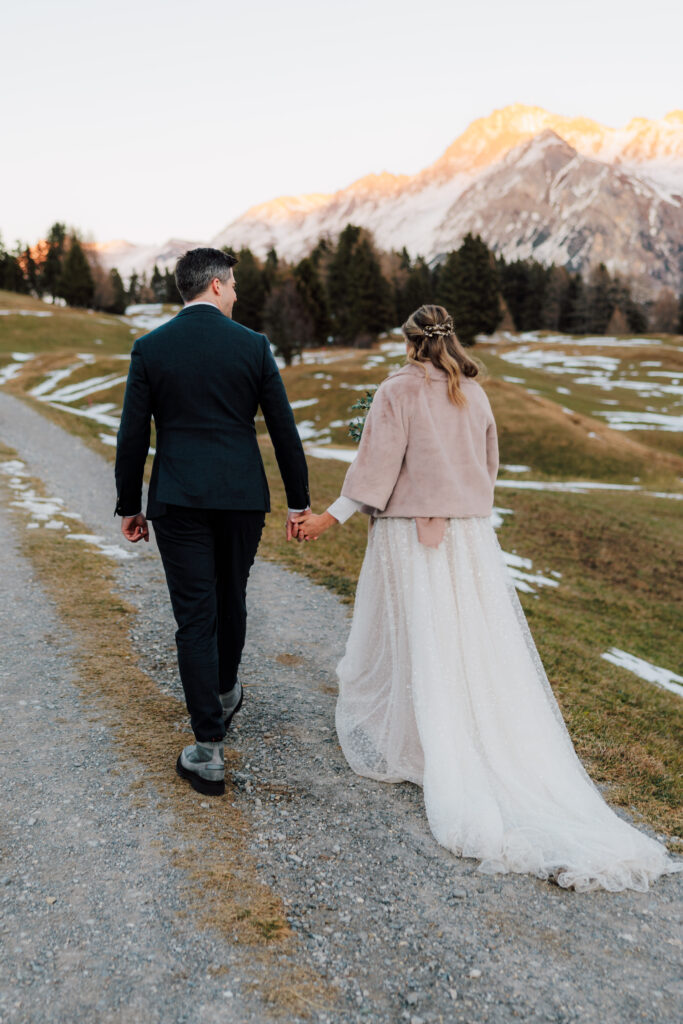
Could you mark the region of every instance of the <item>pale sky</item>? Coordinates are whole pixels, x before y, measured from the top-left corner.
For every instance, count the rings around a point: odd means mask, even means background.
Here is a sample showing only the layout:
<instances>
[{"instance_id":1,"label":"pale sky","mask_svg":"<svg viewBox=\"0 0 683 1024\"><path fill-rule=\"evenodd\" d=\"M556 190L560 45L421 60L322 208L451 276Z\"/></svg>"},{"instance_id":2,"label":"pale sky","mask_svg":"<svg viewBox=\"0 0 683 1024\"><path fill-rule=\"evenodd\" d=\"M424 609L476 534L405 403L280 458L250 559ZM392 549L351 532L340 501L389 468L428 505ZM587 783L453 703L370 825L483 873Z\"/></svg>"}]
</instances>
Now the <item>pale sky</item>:
<instances>
[{"instance_id":1,"label":"pale sky","mask_svg":"<svg viewBox=\"0 0 683 1024\"><path fill-rule=\"evenodd\" d=\"M0 172L0 231L6 244L43 237L50 224L59 219L100 241L123 238L136 242L162 242L171 237L207 241L251 205L285 194L334 191L371 172L415 173L435 160L472 120L513 102L542 106L558 114L586 116L617 128L634 116L658 118L683 104L680 68L683 7L668 0L580 0L560 5L548 0L344 0L252 0L194 5L188 0L22 0L3 10L1 54L4 86Z\"/></svg>"}]
</instances>

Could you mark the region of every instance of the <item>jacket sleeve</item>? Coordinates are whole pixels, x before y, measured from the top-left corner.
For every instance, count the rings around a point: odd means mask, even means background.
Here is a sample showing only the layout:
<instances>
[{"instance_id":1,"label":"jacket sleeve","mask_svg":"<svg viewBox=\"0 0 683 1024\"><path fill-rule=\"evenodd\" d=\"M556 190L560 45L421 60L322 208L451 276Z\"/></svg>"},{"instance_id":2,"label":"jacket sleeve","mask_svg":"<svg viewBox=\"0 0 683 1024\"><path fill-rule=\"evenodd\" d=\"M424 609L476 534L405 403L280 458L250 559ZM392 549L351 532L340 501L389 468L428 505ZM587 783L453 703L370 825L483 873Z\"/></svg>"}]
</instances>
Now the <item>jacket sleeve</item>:
<instances>
[{"instance_id":1,"label":"jacket sleeve","mask_svg":"<svg viewBox=\"0 0 683 1024\"><path fill-rule=\"evenodd\" d=\"M264 334L264 347L259 402L273 446L286 493L288 506L293 509L301 509L309 507L310 503L307 466L304 451L295 421L277 365L272 354L269 341Z\"/></svg>"},{"instance_id":2,"label":"jacket sleeve","mask_svg":"<svg viewBox=\"0 0 683 1024\"><path fill-rule=\"evenodd\" d=\"M347 472L342 489L342 495L381 511L385 509L395 487L403 462L408 442L407 417L405 398L394 384L385 384L379 387L374 397L365 422L357 456Z\"/></svg>"},{"instance_id":3,"label":"jacket sleeve","mask_svg":"<svg viewBox=\"0 0 683 1024\"><path fill-rule=\"evenodd\" d=\"M487 429L486 436L486 453L487 469L492 485L495 485L497 477L499 465L499 455L496 422L492 419Z\"/></svg>"},{"instance_id":4,"label":"jacket sleeve","mask_svg":"<svg viewBox=\"0 0 683 1024\"><path fill-rule=\"evenodd\" d=\"M122 516L135 515L141 510L143 474L150 443L151 401L151 391L138 341L133 346L125 393L122 416L118 432L115 471L117 498L115 513Z\"/></svg>"}]
</instances>

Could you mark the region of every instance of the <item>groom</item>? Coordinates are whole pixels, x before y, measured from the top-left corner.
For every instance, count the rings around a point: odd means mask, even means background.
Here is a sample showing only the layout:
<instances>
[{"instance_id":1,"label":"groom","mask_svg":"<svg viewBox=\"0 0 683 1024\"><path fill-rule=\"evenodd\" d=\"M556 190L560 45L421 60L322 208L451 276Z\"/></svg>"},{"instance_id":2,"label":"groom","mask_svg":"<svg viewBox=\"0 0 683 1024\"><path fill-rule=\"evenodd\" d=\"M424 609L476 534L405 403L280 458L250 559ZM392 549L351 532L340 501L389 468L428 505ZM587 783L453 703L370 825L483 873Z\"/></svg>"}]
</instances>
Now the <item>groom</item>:
<instances>
[{"instance_id":1,"label":"groom","mask_svg":"<svg viewBox=\"0 0 683 1024\"><path fill-rule=\"evenodd\" d=\"M270 506L268 487L256 435L255 416L260 405L275 451L288 500L287 539L298 536L293 517L309 506L307 465L291 408L267 338L231 320L235 300L234 257L211 247L188 250L176 264L176 281L185 305L174 319L136 341L132 350L116 453L117 514L122 516L122 532L130 542L149 539L147 519L152 519L177 625L176 639L180 675L196 742L181 752L175 769L199 792L215 796L224 792L224 735L242 701L242 688L237 675L246 633L246 584ZM156 430L156 449L151 476L146 517L141 510L143 472L150 442L150 421L153 416Z\"/></svg>"}]
</instances>

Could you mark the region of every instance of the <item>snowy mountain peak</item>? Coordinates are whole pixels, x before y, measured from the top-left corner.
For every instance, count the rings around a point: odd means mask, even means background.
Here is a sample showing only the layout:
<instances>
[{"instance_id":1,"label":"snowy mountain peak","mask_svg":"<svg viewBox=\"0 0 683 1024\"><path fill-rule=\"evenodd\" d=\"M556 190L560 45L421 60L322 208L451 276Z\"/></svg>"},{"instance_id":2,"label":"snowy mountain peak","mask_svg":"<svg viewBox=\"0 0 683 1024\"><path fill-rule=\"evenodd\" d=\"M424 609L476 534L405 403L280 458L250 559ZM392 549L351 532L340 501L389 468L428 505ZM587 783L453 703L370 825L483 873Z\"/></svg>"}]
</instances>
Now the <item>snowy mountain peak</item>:
<instances>
[{"instance_id":1,"label":"snowy mountain peak","mask_svg":"<svg viewBox=\"0 0 683 1024\"><path fill-rule=\"evenodd\" d=\"M334 239L349 221L369 229L382 249L401 249L430 258L459 245L466 231L478 232L493 249L512 259L533 256L545 263L555 262L583 272L601 260L617 271L640 282L641 293L655 293L662 285L681 291L680 238L683 234L683 110L674 110L658 121L636 116L623 128L608 127L586 117L557 115L539 107L513 103L471 123L435 162L416 175L368 174L336 193L280 197L250 208L215 236L211 245L250 248L261 257L272 247L290 261L307 255L321 236ZM127 271L169 266L177 254L194 243L172 241L161 247L128 247L128 243L110 244L102 259Z\"/></svg>"}]
</instances>

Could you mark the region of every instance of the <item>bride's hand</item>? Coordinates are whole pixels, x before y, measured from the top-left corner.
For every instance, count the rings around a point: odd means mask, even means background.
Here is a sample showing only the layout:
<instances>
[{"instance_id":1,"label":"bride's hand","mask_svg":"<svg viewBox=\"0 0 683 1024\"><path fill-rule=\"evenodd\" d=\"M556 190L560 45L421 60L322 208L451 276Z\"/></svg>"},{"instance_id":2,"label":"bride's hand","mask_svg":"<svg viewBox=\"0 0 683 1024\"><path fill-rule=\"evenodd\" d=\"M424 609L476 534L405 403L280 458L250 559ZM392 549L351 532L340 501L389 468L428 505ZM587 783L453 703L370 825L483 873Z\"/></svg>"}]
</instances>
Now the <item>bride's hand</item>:
<instances>
[{"instance_id":1,"label":"bride's hand","mask_svg":"<svg viewBox=\"0 0 683 1024\"><path fill-rule=\"evenodd\" d=\"M298 537L307 540L317 540L324 531L338 522L328 511L318 515L311 513L297 517L295 521L298 527Z\"/></svg>"}]
</instances>

